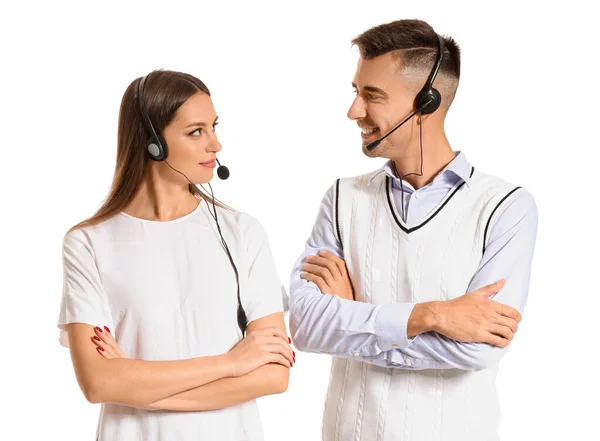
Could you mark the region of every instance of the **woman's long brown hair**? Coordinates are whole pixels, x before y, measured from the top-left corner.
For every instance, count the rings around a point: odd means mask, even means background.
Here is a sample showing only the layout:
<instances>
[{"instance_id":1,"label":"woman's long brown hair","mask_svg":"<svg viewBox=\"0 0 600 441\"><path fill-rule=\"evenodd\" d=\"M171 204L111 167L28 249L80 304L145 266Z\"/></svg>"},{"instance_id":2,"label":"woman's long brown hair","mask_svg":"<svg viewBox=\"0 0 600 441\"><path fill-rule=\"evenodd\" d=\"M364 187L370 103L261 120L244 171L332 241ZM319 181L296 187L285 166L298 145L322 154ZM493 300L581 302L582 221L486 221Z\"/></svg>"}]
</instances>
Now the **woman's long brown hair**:
<instances>
[{"instance_id":1,"label":"woman's long brown hair","mask_svg":"<svg viewBox=\"0 0 600 441\"><path fill-rule=\"evenodd\" d=\"M140 110L140 103L138 93L138 85L142 78L141 77L134 80L125 91L121 103L118 121L117 156L113 181L109 193L105 201L93 216L72 227L69 232L79 228L93 226L118 214L131 202L138 190L145 174L148 161L151 160L146 151L146 144L150 134L144 123ZM203 92L210 96L210 91L203 82L191 75L180 72L158 69L149 74L144 86L144 98L149 117L157 133L161 134L164 129L173 119L178 108L193 95L199 92ZM214 200L196 186L189 184L189 192L211 204ZM215 204L221 207L230 208L215 200Z\"/></svg>"}]
</instances>

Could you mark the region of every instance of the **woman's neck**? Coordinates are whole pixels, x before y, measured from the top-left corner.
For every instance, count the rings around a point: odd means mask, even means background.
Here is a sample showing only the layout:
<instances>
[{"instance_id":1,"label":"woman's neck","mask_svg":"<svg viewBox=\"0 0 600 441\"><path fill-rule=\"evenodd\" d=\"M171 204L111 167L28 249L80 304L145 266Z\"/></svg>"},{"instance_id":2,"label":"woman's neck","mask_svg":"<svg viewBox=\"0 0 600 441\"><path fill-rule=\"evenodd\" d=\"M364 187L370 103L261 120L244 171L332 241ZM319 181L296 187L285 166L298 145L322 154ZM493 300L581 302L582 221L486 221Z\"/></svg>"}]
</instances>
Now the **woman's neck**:
<instances>
[{"instance_id":1,"label":"woman's neck","mask_svg":"<svg viewBox=\"0 0 600 441\"><path fill-rule=\"evenodd\" d=\"M155 221L170 221L184 216L190 213L198 206L199 200L189 190L189 184L184 184L169 182L163 179L159 180L153 179L147 174L142 181L141 185L133 199L128 206L124 208L123 212L134 217Z\"/></svg>"}]
</instances>

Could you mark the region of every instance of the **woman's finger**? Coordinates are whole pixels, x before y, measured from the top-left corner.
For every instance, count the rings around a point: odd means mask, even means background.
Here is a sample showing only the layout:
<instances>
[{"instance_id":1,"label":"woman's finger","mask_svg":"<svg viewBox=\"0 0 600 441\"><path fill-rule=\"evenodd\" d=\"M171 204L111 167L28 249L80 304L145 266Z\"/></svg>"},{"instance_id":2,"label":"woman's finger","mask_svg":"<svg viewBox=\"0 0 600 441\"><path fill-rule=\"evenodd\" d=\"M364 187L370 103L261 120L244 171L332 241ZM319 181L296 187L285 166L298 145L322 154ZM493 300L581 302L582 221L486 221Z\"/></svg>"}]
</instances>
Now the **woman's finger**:
<instances>
[{"instance_id":1,"label":"woman's finger","mask_svg":"<svg viewBox=\"0 0 600 441\"><path fill-rule=\"evenodd\" d=\"M289 343L291 341L290 340L286 333L279 328L275 327L269 327L267 328L258 330L251 333L250 335L263 336L271 337L272 336L280 338L284 341Z\"/></svg>"},{"instance_id":2,"label":"woman's finger","mask_svg":"<svg viewBox=\"0 0 600 441\"><path fill-rule=\"evenodd\" d=\"M284 366L290 368L292 365L288 359L279 354L271 353L267 358L268 362L271 363L276 363Z\"/></svg>"},{"instance_id":3,"label":"woman's finger","mask_svg":"<svg viewBox=\"0 0 600 441\"><path fill-rule=\"evenodd\" d=\"M293 364L294 358L294 352L289 345L278 340L271 340L266 346L266 351L273 353L278 353L284 356Z\"/></svg>"},{"instance_id":4,"label":"woman's finger","mask_svg":"<svg viewBox=\"0 0 600 441\"><path fill-rule=\"evenodd\" d=\"M112 335L108 327L104 326L104 330L98 327L94 328L96 336L103 344L104 351L103 355L107 358L125 358L125 355Z\"/></svg>"},{"instance_id":5,"label":"woman's finger","mask_svg":"<svg viewBox=\"0 0 600 441\"><path fill-rule=\"evenodd\" d=\"M116 343L112 337L107 333L103 331L98 327L96 327L95 330L96 336L100 339L103 344L103 346L106 350L107 347L113 347Z\"/></svg>"}]
</instances>

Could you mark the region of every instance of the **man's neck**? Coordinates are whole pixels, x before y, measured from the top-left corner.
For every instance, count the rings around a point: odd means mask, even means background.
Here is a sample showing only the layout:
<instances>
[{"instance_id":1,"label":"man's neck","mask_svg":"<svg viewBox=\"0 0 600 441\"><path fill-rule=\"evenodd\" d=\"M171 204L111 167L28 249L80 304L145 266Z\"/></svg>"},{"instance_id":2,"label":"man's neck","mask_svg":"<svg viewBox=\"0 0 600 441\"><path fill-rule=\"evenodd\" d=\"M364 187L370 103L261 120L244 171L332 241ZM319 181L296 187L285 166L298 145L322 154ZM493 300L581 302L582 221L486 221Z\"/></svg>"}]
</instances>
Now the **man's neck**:
<instances>
[{"instance_id":1,"label":"man's neck","mask_svg":"<svg viewBox=\"0 0 600 441\"><path fill-rule=\"evenodd\" d=\"M421 148L419 144L406 150L407 154L397 157L392 158L395 175L400 178L409 183L413 188L418 189L428 185L456 156L445 137L435 146L431 143L423 145L422 169L422 177L421 174Z\"/></svg>"}]
</instances>

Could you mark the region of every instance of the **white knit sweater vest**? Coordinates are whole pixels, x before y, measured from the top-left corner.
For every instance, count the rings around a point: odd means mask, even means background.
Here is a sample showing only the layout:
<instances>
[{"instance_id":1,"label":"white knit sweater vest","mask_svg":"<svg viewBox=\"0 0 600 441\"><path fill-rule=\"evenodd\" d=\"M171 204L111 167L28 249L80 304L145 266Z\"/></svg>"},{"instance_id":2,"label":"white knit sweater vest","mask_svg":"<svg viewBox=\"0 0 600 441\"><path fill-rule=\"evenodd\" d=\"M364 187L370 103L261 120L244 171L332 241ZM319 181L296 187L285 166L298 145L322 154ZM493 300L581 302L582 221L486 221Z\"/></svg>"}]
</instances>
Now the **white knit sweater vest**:
<instances>
[{"instance_id":1,"label":"white knit sweater vest","mask_svg":"<svg viewBox=\"0 0 600 441\"><path fill-rule=\"evenodd\" d=\"M490 220L499 205L518 188L498 178L472 169L470 187L461 181L419 225L406 226L396 210L391 193L392 180L382 172L367 186L368 181L375 173L338 180L333 215L335 232L343 245L344 256L358 300L375 304L402 302L419 302L451 299L465 294L482 257ZM333 358L323 420L323 441L496 441L500 414L495 384L497 367L475 371L447 369L412 370L384 368L349 358Z\"/></svg>"}]
</instances>

